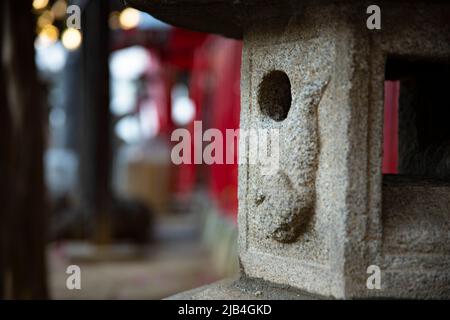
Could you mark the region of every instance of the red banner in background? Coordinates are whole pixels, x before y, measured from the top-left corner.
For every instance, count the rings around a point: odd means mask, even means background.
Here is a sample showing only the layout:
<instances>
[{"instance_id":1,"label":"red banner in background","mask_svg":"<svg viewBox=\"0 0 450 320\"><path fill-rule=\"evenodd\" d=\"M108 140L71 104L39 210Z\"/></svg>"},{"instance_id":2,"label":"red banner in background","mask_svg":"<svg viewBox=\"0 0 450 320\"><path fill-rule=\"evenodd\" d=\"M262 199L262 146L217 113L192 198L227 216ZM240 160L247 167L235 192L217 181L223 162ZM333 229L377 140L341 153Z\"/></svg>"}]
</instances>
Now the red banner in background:
<instances>
[{"instance_id":1,"label":"red banner in background","mask_svg":"<svg viewBox=\"0 0 450 320\"><path fill-rule=\"evenodd\" d=\"M385 81L384 96L385 101L384 104L384 124L383 133L384 137L383 146L383 165L382 170L383 174L397 174L398 172L398 110L400 87L400 81Z\"/></svg>"}]
</instances>

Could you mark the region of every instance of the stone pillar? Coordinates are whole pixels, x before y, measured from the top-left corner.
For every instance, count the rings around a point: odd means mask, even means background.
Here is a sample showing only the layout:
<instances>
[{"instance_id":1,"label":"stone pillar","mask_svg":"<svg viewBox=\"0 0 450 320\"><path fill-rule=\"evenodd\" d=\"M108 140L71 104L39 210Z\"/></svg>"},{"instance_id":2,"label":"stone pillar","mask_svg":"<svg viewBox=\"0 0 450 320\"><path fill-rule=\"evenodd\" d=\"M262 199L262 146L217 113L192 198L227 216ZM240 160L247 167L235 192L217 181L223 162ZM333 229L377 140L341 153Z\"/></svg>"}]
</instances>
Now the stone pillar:
<instances>
[{"instance_id":1,"label":"stone pillar","mask_svg":"<svg viewBox=\"0 0 450 320\"><path fill-rule=\"evenodd\" d=\"M344 1L338 5L325 1L260 1L240 2L218 1L214 6L198 1L173 1L169 4L142 0L132 0L137 6L166 21L196 30L217 32L236 37L242 36L244 42L241 87L241 129L278 129L280 157L278 172L271 175L261 174L261 165L244 164L239 169L239 243L242 278L255 278L300 289L320 296L342 298L371 297L418 298L450 298L450 184L427 179L407 177L382 177L384 85L387 61L393 58L412 63L423 60L448 65L450 61L449 25L449 5L420 2L405 3L380 1L382 30L369 30L366 26L368 1ZM381 290L367 288L368 268L371 264L381 269ZM212 13L220 16L216 23L207 20ZM249 148L245 148L244 158L250 159ZM181 16L170 15L177 10Z\"/></svg>"}]
</instances>

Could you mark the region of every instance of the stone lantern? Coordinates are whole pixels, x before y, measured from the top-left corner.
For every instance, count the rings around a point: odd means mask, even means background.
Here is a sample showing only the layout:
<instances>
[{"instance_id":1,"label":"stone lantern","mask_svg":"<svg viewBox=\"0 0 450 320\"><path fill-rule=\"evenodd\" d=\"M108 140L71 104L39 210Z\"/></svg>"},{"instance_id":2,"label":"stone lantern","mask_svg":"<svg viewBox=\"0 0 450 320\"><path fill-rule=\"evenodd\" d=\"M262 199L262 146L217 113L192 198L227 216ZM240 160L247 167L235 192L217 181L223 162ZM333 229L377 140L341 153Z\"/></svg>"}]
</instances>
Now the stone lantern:
<instances>
[{"instance_id":1,"label":"stone lantern","mask_svg":"<svg viewBox=\"0 0 450 320\"><path fill-rule=\"evenodd\" d=\"M307 297L307 293L320 297L351 298L378 297L407 298L450 298L450 105L450 4L421 1L401 1L223 0L131 0L130 4L168 23L193 30L217 33L244 40L241 77L241 128L271 128L279 131L279 164L276 174L263 175L258 165L241 165L239 175L239 258L241 266L241 281L215 284L189 293L192 298L244 297L253 288L263 288L261 297ZM387 176L382 174L384 106L384 84L387 79L399 81L400 89L398 122L399 156L398 174ZM368 28L368 7L375 4L379 8L380 28ZM371 286L369 277L380 270L379 286ZM249 148L241 155L249 158Z\"/></svg>"}]
</instances>

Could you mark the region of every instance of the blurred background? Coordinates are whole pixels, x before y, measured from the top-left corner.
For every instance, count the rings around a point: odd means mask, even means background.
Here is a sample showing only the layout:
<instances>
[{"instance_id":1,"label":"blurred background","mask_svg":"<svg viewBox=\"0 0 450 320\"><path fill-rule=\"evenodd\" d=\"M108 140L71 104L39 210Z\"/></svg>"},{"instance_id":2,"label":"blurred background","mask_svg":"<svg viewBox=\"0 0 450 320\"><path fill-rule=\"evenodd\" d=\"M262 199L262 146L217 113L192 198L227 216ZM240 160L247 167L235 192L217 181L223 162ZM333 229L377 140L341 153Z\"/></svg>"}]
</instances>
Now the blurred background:
<instances>
[{"instance_id":1,"label":"blurred background","mask_svg":"<svg viewBox=\"0 0 450 320\"><path fill-rule=\"evenodd\" d=\"M5 189L1 200L6 204L1 211L0 298L103 299L159 299L236 274L238 269L236 248L237 182L237 165L174 165L170 157L172 146L171 133L179 127L193 132L193 121L202 120L203 128L234 129L239 127L241 42L214 35L192 32L167 25L142 12L124 6L121 0L47 0L7 1L3 4L2 48L3 66L2 79L3 119L0 125L4 144L0 166ZM68 290L66 268L73 264L81 267L81 290ZM77 19L67 7L76 4L80 9L80 29L67 27L67 19ZM13 100L15 91L26 99ZM20 124L15 128L15 116Z\"/></svg>"}]
</instances>

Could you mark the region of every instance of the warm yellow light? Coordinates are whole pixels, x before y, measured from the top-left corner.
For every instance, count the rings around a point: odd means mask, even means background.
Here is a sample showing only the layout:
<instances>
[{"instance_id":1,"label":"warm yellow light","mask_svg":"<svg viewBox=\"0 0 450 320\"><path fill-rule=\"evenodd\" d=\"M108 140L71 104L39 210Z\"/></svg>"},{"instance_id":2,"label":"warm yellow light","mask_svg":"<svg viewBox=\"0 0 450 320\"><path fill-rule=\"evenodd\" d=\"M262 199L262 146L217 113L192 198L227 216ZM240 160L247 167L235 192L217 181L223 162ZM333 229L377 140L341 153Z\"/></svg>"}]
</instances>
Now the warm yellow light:
<instances>
[{"instance_id":1,"label":"warm yellow light","mask_svg":"<svg viewBox=\"0 0 450 320\"><path fill-rule=\"evenodd\" d=\"M115 11L109 15L109 27L113 30L119 29L121 25L120 26L119 16L119 12Z\"/></svg>"},{"instance_id":2,"label":"warm yellow light","mask_svg":"<svg viewBox=\"0 0 450 320\"><path fill-rule=\"evenodd\" d=\"M42 29L43 28L48 25L52 24L54 20L54 17L52 12L48 10L45 10L39 17L37 21L37 23L38 27Z\"/></svg>"},{"instance_id":3,"label":"warm yellow light","mask_svg":"<svg viewBox=\"0 0 450 320\"><path fill-rule=\"evenodd\" d=\"M50 0L33 0L33 1L32 5L34 9L38 10L42 9L46 7L49 1Z\"/></svg>"},{"instance_id":4,"label":"warm yellow light","mask_svg":"<svg viewBox=\"0 0 450 320\"><path fill-rule=\"evenodd\" d=\"M62 43L65 48L69 50L74 50L78 48L81 44L82 40L82 36L81 32L77 29L73 28L68 28L63 32L62 37Z\"/></svg>"},{"instance_id":5,"label":"warm yellow light","mask_svg":"<svg viewBox=\"0 0 450 320\"><path fill-rule=\"evenodd\" d=\"M67 4L65 0L57 0L53 5L51 9L56 19L62 19L66 16Z\"/></svg>"},{"instance_id":6,"label":"warm yellow light","mask_svg":"<svg viewBox=\"0 0 450 320\"><path fill-rule=\"evenodd\" d=\"M140 18L140 13L138 10L131 8L125 8L120 14L119 18L120 24L123 29L130 29L134 28L139 24Z\"/></svg>"},{"instance_id":7,"label":"warm yellow light","mask_svg":"<svg viewBox=\"0 0 450 320\"><path fill-rule=\"evenodd\" d=\"M39 33L38 37L41 44L45 46L48 45L52 44L57 41L59 34L59 29L54 26L50 24L45 26L44 26Z\"/></svg>"}]
</instances>

